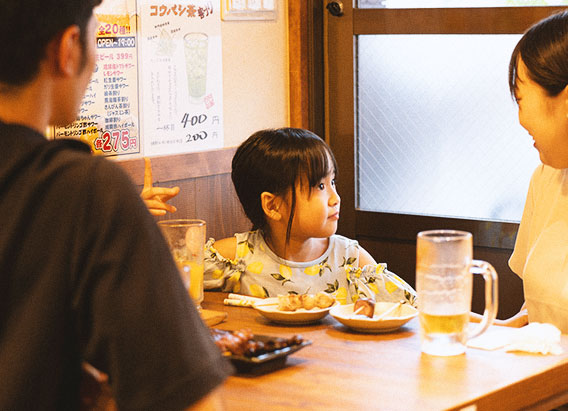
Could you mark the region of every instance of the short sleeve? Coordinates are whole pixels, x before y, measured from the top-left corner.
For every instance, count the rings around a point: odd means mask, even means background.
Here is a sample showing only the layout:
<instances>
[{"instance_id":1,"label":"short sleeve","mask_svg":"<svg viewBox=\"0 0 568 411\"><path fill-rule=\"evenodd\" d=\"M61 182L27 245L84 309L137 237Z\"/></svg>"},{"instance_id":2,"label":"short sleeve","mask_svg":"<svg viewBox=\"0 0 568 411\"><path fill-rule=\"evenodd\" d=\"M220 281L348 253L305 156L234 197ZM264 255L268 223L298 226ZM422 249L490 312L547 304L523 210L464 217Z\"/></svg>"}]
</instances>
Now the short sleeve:
<instances>
[{"instance_id":1,"label":"short sleeve","mask_svg":"<svg viewBox=\"0 0 568 411\"><path fill-rule=\"evenodd\" d=\"M212 238L207 241L205 246L204 261L204 289L210 289L221 288L222 291L240 293L240 278L244 270L244 265L238 260L233 260L223 257L214 247L215 240Z\"/></svg>"},{"instance_id":2,"label":"short sleeve","mask_svg":"<svg viewBox=\"0 0 568 411\"><path fill-rule=\"evenodd\" d=\"M410 285L397 275L387 269L386 263L380 263L367 265L362 268L354 267L347 267L347 274L352 288L351 292L353 301L361 296L372 297L368 295L371 292L376 301L387 302L398 302L402 300L406 301L416 307L416 292Z\"/></svg>"},{"instance_id":3,"label":"short sleeve","mask_svg":"<svg viewBox=\"0 0 568 411\"><path fill-rule=\"evenodd\" d=\"M523 270L529 252L530 244L529 235L531 223L533 216L535 197L535 193L538 177L542 172L543 165L539 165L535 170L531 178L523 212L517 235L513 252L509 260L509 266L514 273L521 277L523 276Z\"/></svg>"},{"instance_id":4,"label":"short sleeve","mask_svg":"<svg viewBox=\"0 0 568 411\"><path fill-rule=\"evenodd\" d=\"M231 368L221 356L184 287L162 234L129 179L119 166L102 159L94 161L84 178L89 182L85 195L84 211L77 222L77 244L73 252L81 258L76 261L76 276L73 282L73 305L76 312L83 358L96 367L109 374L114 396L120 409L181 409L197 401L223 381ZM107 183L112 175L112 184Z\"/></svg>"}]
</instances>

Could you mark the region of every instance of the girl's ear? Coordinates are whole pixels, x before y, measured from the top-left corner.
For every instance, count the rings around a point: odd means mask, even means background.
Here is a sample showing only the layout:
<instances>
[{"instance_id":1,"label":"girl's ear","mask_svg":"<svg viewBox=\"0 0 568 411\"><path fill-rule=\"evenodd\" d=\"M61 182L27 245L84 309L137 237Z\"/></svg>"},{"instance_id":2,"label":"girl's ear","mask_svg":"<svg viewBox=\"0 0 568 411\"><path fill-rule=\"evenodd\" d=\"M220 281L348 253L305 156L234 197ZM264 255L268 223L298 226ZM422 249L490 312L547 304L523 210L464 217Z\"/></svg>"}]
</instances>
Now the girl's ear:
<instances>
[{"instance_id":1,"label":"girl's ear","mask_svg":"<svg viewBox=\"0 0 568 411\"><path fill-rule=\"evenodd\" d=\"M269 192L261 192L261 204L264 212L267 217L268 218L273 220L278 221L283 217L279 209L282 202L281 198Z\"/></svg>"}]
</instances>

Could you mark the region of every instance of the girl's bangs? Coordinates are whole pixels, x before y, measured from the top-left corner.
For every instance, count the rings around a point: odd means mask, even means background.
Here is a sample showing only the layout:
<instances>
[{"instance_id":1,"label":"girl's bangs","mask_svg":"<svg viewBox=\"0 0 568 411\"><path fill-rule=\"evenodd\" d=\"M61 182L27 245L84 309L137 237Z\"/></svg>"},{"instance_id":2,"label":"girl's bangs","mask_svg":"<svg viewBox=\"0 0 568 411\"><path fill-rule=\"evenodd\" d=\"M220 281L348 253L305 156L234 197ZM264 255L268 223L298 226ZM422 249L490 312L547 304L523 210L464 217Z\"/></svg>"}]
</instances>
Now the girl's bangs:
<instances>
[{"instance_id":1,"label":"girl's bangs","mask_svg":"<svg viewBox=\"0 0 568 411\"><path fill-rule=\"evenodd\" d=\"M331 173L337 173L337 167L334 156L328 148L323 144L316 144L303 152L305 158L302 162L303 166L301 171L306 177L310 187L314 187L324 178Z\"/></svg>"}]
</instances>

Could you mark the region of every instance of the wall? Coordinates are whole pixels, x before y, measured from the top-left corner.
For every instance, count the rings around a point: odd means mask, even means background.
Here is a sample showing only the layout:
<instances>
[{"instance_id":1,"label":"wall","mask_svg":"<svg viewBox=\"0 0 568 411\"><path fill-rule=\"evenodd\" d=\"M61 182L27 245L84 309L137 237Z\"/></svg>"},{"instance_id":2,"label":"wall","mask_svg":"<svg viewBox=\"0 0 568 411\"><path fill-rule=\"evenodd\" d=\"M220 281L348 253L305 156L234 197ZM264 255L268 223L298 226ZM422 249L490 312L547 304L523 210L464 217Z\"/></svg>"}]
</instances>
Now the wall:
<instances>
[{"instance_id":1,"label":"wall","mask_svg":"<svg viewBox=\"0 0 568 411\"><path fill-rule=\"evenodd\" d=\"M201 218L207 221L207 236L219 239L250 228L250 223L243 213L233 188L230 177L231 161L234 149L252 133L263 128L289 126L288 5L286 0L277 0L277 19L264 21L222 21L223 83L225 149L199 153L192 153L152 158L154 186L180 186L181 193L170 202L179 209L176 213L164 218ZM141 190L144 170L143 159L118 160Z\"/></svg>"},{"instance_id":2,"label":"wall","mask_svg":"<svg viewBox=\"0 0 568 411\"><path fill-rule=\"evenodd\" d=\"M287 0L277 0L277 19L264 21L222 21L223 74L224 123L225 147L237 146L253 132L263 128L282 127L289 125L288 24L288 7Z\"/></svg>"}]
</instances>

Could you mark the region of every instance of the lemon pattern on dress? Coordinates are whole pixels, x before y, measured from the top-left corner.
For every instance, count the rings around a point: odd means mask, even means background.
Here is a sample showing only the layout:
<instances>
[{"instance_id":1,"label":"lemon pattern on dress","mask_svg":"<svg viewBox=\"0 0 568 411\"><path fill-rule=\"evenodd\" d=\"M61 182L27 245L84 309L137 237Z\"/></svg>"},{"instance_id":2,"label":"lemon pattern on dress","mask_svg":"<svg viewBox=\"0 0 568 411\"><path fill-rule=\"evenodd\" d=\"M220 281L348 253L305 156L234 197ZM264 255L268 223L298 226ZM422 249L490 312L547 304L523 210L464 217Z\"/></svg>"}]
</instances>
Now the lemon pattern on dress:
<instances>
[{"instance_id":1,"label":"lemon pattern on dress","mask_svg":"<svg viewBox=\"0 0 568 411\"><path fill-rule=\"evenodd\" d=\"M239 293L241 290L241 283L240 281L241 273L237 271L228 277L227 282L227 286L235 293Z\"/></svg>"},{"instance_id":2,"label":"lemon pattern on dress","mask_svg":"<svg viewBox=\"0 0 568 411\"><path fill-rule=\"evenodd\" d=\"M242 258L246 257L249 252L254 254L254 246L247 240L245 240L238 243L237 246L236 254L237 258Z\"/></svg>"},{"instance_id":3,"label":"lemon pattern on dress","mask_svg":"<svg viewBox=\"0 0 568 411\"><path fill-rule=\"evenodd\" d=\"M246 268L247 271L253 274L261 274L264 267L263 263L261 261L257 261L248 265Z\"/></svg>"},{"instance_id":4,"label":"lemon pattern on dress","mask_svg":"<svg viewBox=\"0 0 568 411\"><path fill-rule=\"evenodd\" d=\"M341 304L343 305L347 303L347 300L348 292L347 288L340 286L339 282L340 281L336 280L332 283L327 283L327 287L324 291L329 294L333 295L336 300Z\"/></svg>"},{"instance_id":5,"label":"lemon pattern on dress","mask_svg":"<svg viewBox=\"0 0 568 411\"><path fill-rule=\"evenodd\" d=\"M272 273L271 276L277 281L281 282L281 286L287 283L288 282L293 282L292 279L292 274L293 276L292 269L288 266L280 263L279 268L279 272L277 273Z\"/></svg>"},{"instance_id":6,"label":"lemon pattern on dress","mask_svg":"<svg viewBox=\"0 0 568 411\"><path fill-rule=\"evenodd\" d=\"M261 298L265 298L269 296L269 294L267 290L263 287L257 284L251 284L250 289L252 296Z\"/></svg>"},{"instance_id":7,"label":"lemon pattern on dress","mask_svg":"<svg viewBox=\"0 0 568 411\"><path fill-rule=\"evenodd\" d=\"M331 272L333 271L328 263L328 258L326 258L318 264L308 267L304 270L304 273L310 276L320 275L318 276L320 277L323 275L326 268Z\"/></svg>"},{"instance_id":8,"label":"lemon pattern on dress","mask_svg":"<svg viewBox=\"0 0 568 411\"><path fill-rule=\"evenodd\" d=\"M206 267L204 278L209 288L221 288L226 291L261 297L271 297L281 294L293 293L298 294L326 291L342 304L356 301L359 297L358 280L362 281L375 294L377 301L399 301L404 298L415 306L416 292L402 279L386 269L386 264L381 263L359 267L359 254L357 242L338 235L332 236L328 252L320 258L310 263L290 263L271 254L259 230L235 234L237 240L234 259L226 258L218 254L213 246L214 240L210 239L206 247L205 263Z\"/></svg>"}]
</instances>

